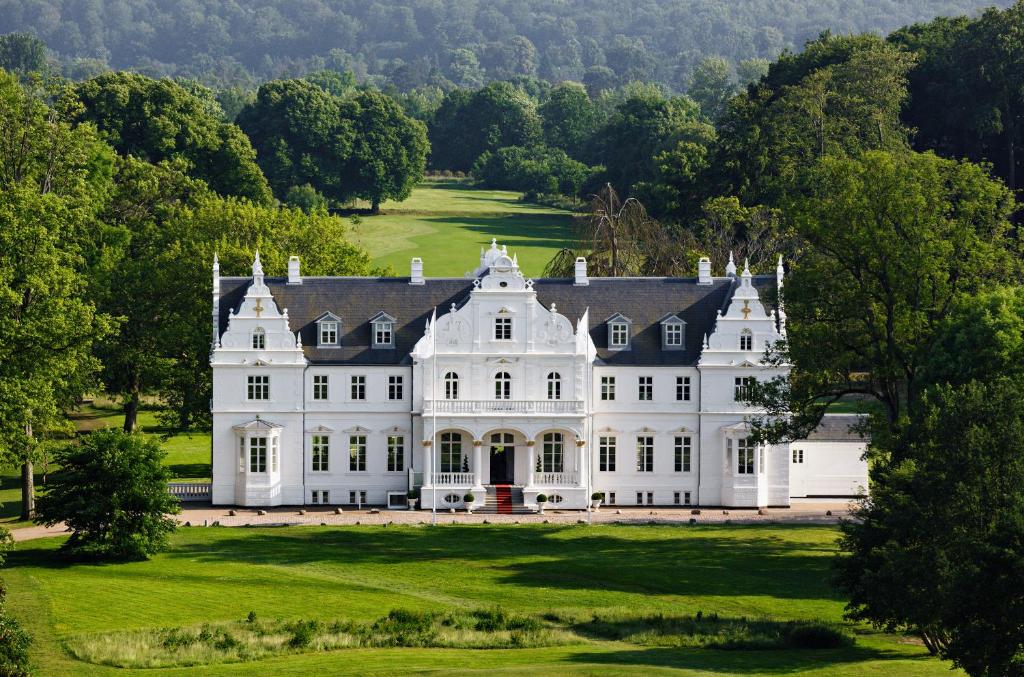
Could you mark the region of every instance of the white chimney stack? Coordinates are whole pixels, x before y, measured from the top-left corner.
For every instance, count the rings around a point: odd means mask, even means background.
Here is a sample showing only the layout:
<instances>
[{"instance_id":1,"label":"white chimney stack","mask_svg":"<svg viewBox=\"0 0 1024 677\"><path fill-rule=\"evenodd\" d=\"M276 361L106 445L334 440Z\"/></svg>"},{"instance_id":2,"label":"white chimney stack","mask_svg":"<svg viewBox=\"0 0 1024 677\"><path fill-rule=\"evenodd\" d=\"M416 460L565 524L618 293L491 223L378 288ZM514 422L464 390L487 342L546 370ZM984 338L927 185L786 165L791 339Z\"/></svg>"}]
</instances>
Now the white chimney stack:
<instances>
[{"instance_id":1,"label":"white chimney stack","mask_svg":"<svg viewBox=\"0 0 1024 677\"><path fill-rule=\"evenodd\" d=\"M300 258L294 255L289 257L288 264L288 276L287 283L290 285L295 285L302 284L302 279L300 273Z\"/></svg>"},{"instance_id":2,"label":"white chimney stack","mask_svg":"<svg viewBox=\"0 0 1024 677\"><path fill-rule=\"evenodd\" d=\"M423 260L419 257L414 257L411 259L410 280L409 284L414 285L424 285L425 281L423 273Z\"/></svg>"},{"instance_id":3,"label":"white chimney stack","mask_svg":"<svg viewBox=\"0 0 1024 677\"><path fill-rule=\"evenodd\" d=\"M575 275L574 286L589 286L589 280L587 276L587 263L585 257L577 257L575 261Z\"/></svg>"},{"instance_id":4,"label":"white chimney stack","mask_svg":"<svg viewBox=\"0 0 1024 677\"><path fill-rule=\"evenodd\" d=\"M711 260L707 257L700 257L698 264L698 285L712 285L711 264Z\"/></svg>"}]
</instances>

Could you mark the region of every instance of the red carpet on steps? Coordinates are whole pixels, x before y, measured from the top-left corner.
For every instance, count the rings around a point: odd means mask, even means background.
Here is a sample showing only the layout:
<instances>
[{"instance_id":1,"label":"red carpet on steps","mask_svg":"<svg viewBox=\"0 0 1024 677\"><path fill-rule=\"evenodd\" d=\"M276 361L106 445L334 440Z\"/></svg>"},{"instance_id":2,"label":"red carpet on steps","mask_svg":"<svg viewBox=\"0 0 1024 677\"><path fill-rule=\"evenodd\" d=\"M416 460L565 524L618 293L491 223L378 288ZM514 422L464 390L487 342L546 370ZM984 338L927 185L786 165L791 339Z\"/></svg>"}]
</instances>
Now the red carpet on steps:
<instances>
[{"instance_id":1,"label":"red carpet on steps","mask_svg":"<svg viewBox=\"0 0 1024 677\"><path fill-rule=\"evenodd\" d=\"M513 510L511 496L511 489L510 485L495 485L495 494L497 506L497 512L500 514L512 514Z\"/></svg>"}]
</instances>

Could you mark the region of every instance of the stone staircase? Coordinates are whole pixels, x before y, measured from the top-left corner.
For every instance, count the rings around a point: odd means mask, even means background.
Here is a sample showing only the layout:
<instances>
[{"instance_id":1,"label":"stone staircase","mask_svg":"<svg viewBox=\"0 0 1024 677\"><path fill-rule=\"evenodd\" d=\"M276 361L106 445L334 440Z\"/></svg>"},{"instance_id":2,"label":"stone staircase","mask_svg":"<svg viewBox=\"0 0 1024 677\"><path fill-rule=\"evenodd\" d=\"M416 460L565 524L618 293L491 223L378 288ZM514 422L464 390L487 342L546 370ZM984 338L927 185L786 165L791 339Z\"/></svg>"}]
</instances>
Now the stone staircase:
<instances>
[{"instance_id":1,"label":"stone staircase","mask_svg":"<svg viewBox=\"0 0 1024 677\"><path fill-rule=\"evenodd\" d=\"M485 487L486 491L485 503L483 507L473 511L479 514L531 514L535 512L525 506L522 488L510 485L489 485Z\"/></svg>"}]
</instances>

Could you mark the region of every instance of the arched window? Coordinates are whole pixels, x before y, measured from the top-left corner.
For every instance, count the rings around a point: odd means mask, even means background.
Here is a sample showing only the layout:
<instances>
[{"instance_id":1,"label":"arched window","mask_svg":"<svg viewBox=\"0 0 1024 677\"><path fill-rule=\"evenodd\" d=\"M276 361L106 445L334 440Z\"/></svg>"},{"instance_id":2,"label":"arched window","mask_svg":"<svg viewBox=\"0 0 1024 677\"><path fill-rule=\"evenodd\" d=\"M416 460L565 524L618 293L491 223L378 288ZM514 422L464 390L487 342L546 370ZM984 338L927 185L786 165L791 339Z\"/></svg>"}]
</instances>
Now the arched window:
<instances>
[{"instance_id":1,"label":"arched window","mask_svg":"<svg viewBox=\"0 0 1024 677\"><path fill-rule=\"evenodd\" d=\"M458 432L446 432L441 434L440 467L439 472L445 473L460 472L462 465L462 434Z\"/></svg>"},{"instance_id":2,"label":"arched window","mask_svg":"<svg viewBox=\"0 0 1024 677\"><path fill-rule=\"evenodd\" d=\"M543 440L542 453L538 460L540 467L537 469L541 472L564 472L564 446L562 433L556 432L543 434Z\"/></svg>"},{"instance_id":3,"label":"arched window","mask_svg":"<svg viewBox=\"0 0 1024 677\"><path fill-rule=\"evenodd\" d=\"M266 347L266 332L262 327L258 327L252 331L252 349L257 350L264 350Z\"/></svg>"},{"instance_id":4,"label":"arched window","mask_svg":"<svg viewBox=\"0 0 1024 677\"><path fill-rule=\"evenodd\" d=\"M457 373L453 372L447 372L444 377L444 387L445 399L452 400L459 399L459 377Z\"/></svg>"},{"instance_id":5,"label":"arched window","mask_svg":"<svg viewBox=\"0 0 1024 677\"><path fill-rule=\"evenodd\" d=\"M552 372L547 375L547 399L552 400L557 400L561 399L561 378L559 373L555 372Z\"/></svg>"},{"instance_id":6,"label":"arched window","mask_svg":"<svg viewBox=\"0 0 1024 677\"><path fill-rule=\"evenodd\" d=\"M510 375L506 372L500 372L495 377L495 399L502 400L506 400L511 399L511 386L512 384Z\"/></svg>"},{"instance_id":7,"label":"arched window","mask_svg":"<svg viewBox=\"0 0 1024 677\"><path fill-rule=\"evenodd\" d=\"M748 329L743 329L740 335L740 351L751 351L753 348L753 337L752 332Z\"/></svg>"}]
</instances>

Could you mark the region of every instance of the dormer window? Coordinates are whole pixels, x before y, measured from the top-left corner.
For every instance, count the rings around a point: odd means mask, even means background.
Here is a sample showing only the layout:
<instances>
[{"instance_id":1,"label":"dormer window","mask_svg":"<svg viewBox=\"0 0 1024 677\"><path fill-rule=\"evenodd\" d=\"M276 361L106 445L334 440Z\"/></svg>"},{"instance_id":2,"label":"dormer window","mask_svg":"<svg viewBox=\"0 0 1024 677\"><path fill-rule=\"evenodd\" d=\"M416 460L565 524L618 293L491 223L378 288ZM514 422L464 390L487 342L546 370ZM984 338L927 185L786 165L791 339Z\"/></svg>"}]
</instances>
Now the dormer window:
<instances>
[{"instance_id":1,"label":"dormer window","mask_svg":"<svg viewBox=\"0 0 1024 677\"><path fill-rule=\"evenodd\" d=\"M317 330L317 346L323 348L330 348L339 347L340 343L340 319L332 313L325 313L316 320Z\"/></svg>"},{"instance_id":2,"label":"dormer window","mask_svg":"<svg viewBox=\"0 0 1024 677\"><path fill-rule=\"evenodd\" d=\"M381 311L371 319L372 347L376 349L389 349L394 347L394 336L395 318Z\"/></svg>"},{"instance_id":3,"label":"dormer window","mask_svg":"<svg viewBox=\"0 0 1024 677\"><path fill-rule=\"evenodd\" d=\"M630 349L631 320L620 314L616 314L607 320L608 328L608 346L609 350L626 350Z\"/></svg>"},{"instance_id":4,"label":"dormer window","mask_svg":"<svg viewBox=\"0 0 1024 677\"><path fill-rule=\"evenodd\" d=\"M739 336L740 344L739 349L742 351L751 351L753 348L753 333L748 329L743 329Z\"/></svg>"},{"instance_id":5,"label":"dormer window","mask_svg":"<svg viewBox=\"0 0 1024 677\"><path fill-rule=\"evenodd\" d=\"M661 321L662 333L662 349L668 351L680 351L684 349L685 326L686 323L676 315L669 315Z\"/></svg>"},{"instance_id":6,"label":"dormer window","mask_svg":"<svg viewBox=\"0 0 1024 677\"><path fill-rule=\"evenodd\" d=\"M262 327L257 327L252 333L251 340L252 350L265 350L266 346L266 332Z\"/></svg>"}]
</instances>

